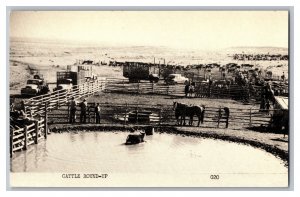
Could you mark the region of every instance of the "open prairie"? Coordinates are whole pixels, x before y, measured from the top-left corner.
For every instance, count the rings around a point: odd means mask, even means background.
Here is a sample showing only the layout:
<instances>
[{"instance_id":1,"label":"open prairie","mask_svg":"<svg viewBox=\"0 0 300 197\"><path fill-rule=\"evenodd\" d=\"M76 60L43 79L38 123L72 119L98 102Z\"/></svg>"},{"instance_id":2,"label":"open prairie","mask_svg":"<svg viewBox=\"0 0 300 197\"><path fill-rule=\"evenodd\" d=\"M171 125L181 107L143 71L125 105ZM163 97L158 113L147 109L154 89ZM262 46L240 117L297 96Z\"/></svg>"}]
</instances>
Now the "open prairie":
<instances>
[{"instance_id":1,"label":"open prairie","mask_svg":"<svg viewBox=\"0 0 300 197\"><path fill-rule=\"evenodd\" d=\"M194 50L180 49L182 50L165 47L137 46L115 46L83 44L76 44L68 42L64 42L40 40L18 39L15 38L10 40L9 63L9 84L10 94L18 94L21 88L26 84L26 80L30 78L33 73L37 71L40 72L48 83L56 83L56 71L67 69L66 66L74 64L77 60L84 59L89 59L98 62L109 63L109 61L128 61L151 62L162 63L177 65L202 64L217 63L223 65L228 63L251 64L260 69L272 71L274 76L280 76L283 72L288 73L288 61L283 60L281 61L241 61L233 60L232 54L275 54L288 55L288 48L268 47L238 47L221 49L216 51ZM122 67L113 67L102 65L94 68L94 72L100 77L123 78Z\"/></svg>"}]
</instances>

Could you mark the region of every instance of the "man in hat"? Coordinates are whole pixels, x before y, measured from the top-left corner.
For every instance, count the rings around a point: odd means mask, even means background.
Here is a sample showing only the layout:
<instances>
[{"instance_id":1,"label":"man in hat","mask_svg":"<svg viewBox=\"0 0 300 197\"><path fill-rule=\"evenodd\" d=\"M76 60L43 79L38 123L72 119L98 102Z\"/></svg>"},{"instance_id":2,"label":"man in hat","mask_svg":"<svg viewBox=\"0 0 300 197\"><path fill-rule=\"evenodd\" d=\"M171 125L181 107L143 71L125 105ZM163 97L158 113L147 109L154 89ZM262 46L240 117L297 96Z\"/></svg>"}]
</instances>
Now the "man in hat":
<instances>
[{"instance_id":1,"label":"man in hat","mask_svg":"<svg viewBox=\"0 0 300 197\"><path fill-rule=\"evenodd\" d=\"M76 106L77 104L74 98L75 97L72 97L70 103L69 101L70 110L70 114L69 123L75 123L76 117Z\"/></svg>"},{"instance_id":2,"label":"man in hat","mask_svg":"<svg viewBox=\"0 0 300 197\"><path fill-rule=\"evenodd\" d=\"M95 108L96 120L96 124L100 124L100 109L101 111L100 106L98 102Z\"/></svg>"},{"instance_id":3,"label":"man in hat","mask_svg":"<svg viewBox=\"0 0 300 197\"><path fill-rule=\"evenodd\" d=\"M80 123L86 123L86 119L87 105L86 99L82 99L84 100L80 103L81 110L80 119Z\"/></svg>"}]
</instances>

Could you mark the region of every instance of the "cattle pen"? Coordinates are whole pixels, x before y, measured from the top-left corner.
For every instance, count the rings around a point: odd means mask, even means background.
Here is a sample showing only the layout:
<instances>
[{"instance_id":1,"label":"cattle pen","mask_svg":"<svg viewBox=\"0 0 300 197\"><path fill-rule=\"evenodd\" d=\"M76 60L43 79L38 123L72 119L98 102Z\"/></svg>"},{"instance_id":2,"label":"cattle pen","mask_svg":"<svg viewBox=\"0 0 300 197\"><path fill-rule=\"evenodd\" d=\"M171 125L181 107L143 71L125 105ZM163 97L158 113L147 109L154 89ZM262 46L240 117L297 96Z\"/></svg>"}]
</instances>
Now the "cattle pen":
<instances>
[{"instance_id":1,"label":"cattle pen","mask_svg":"<svg viewBox=\"0 0 300 197\"><path fill-rule=\"evenodd\" d=\"M175 113L173 109L173 105L153 105L138 103L140 104L118 103L99 103L101 107L101 124L138 125L151 125L157 127L168 126L196 126L199 119L195 116L193 120L193 124L189 125L189 116L185 117L186 121L185 125L178 123L175 117ZM206 106L204 116L204 123L199 125L200 127L209 128L225 128L225 122L228 117L229 127L233 128L236 130L243 130L253 128L270 128L272 114L276 113L279 109L273 109L268 111L262 111L258 108L250 108L246 109L236 108L230 108L230 114L227 118L222 107ZM63 124L69 124L69 105L62 105L59 109L51 111L48 115L48 120L50 125ZM96 124L95 103L88 103L87 116L87 124ZM75 124L79 124L80 111L80 107L77 107Z\"/></svg>"},{"instance_id":2,"label":"cattle pen","mask_svg":"<svg viewBox=\"0 0 300 197\"><path fill-rule=\"evenodd\" d=\"M39 96L26 100L25 105L27 114L35 120L23 128L15 127L11 124L10 137L11 144L10 149L11 156L15 151L26 150L28 145L37 144L40 139L47 138L47 134L55 130L56 125L69 125L69 100L73 97L76 99L86 98L96 94L116 93L127 94L147 94L175 96L180 98L184 96L184 85L180 84L174 85L169 85L157 83L142 82L134 83L129 83L122 79L107 79L103 80L90 81L74 87L72 91L59 90L49 94ZM117 125L125 127L132 127L139 126L143 127L148 126L159 128L176 127L183 127L187 128L192 127L196 128L197 118L194 118L194 124L189 125L189 117L186 117L186 125L179 125L175 117L173 105L161 105L163 104L152 105L145 103L118 103L100 102L101 110L101 125ZM225 128L227 119L229 123L229 129L232 129L246 132L252 130L266 131L270 130L272 125L271 121L272 115L279 109L272 109L268 111L262 111L256 107L242 108L230 108L230 115L226 117L221 106L206 106L204 118L204 123L200 125L200 128L214 129L221 128ZM209 94L205 91L200 98L234 98L241 93L242 87L232 86L233 88L225 94L221 93L222 89L218 92L212 90ZM95 119L95 102L89 102L87 110L87 124L92 124L96 126ZM75 125L79 125L80 108L78 107ZM254 101L259 100L257 92L253 98ZM281 128L277 130L281 133Z\"/></svg>"}]
</instances>

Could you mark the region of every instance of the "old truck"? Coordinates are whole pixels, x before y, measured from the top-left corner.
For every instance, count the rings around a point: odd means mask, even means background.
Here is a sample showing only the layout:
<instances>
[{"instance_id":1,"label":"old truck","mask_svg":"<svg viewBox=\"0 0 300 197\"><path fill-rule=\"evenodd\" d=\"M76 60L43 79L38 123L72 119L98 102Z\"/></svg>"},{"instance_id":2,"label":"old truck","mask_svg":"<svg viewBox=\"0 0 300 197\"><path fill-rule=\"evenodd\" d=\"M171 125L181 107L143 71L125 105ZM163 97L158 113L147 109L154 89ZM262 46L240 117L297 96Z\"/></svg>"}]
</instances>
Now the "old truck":
<instances>
[{"instance_id":1,"label":"old truck","mask_svg":"<svg viewBox=\"0 0 300 197\"><path fill-rule=\"evenodd\" d=\"M79 85L88 81L91 81L97 79L97 76L92 72L93 65L89 64L83 64L79 65L68 65L66 71L58 71L57 74L57 85L55 89L54 87L54 91L59 90L63 90L70 91L72 90L74 86Z\"/></svg>"},{"instance_id":2,"label":"old truck","mask_svg":"<svg viewBox=\"0 0 300 197\"><path fill-rule=\"evenodd\" d=\"M129 82L137 82L141 80L148 80L151 82L158 82L159 80L159 73L160 75L159 65L157 64L148 63L136 62L125 62L125 63L123 66L123 76L129 79Z\"/></svg>"},{"instance_id":3,"label":"old truck","mask_svg":"<svg viewBox=\"0 0 300 197\"><path fill-rule=\"evenodd\" d=\"M34 74L33 79L28 79L25 87L21 89L21 95L24 96L35 96L39 95L46 94L50 91L48 85L45 81L41 75L35 75Z\"/></svg>"}]
</instances>

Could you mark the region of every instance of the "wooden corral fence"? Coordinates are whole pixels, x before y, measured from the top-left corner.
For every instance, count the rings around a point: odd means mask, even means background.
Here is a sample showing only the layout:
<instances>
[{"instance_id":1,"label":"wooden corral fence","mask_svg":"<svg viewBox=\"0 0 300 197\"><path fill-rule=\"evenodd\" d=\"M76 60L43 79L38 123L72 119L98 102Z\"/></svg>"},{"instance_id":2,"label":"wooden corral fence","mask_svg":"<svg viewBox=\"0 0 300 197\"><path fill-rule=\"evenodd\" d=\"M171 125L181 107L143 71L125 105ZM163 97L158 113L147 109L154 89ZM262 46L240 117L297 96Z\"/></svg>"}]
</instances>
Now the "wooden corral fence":
<instances>
[{"instance_id":1,"label":"wooden corral fence","mask_svg":"<svg viewBox=\"0 0 300 197\"><path fill-rule=\"evenodd\" d=\"M25 104L26 111L29 115L34 117L39 114L44 114L45 112L44 106L46 105L47 112L52 110L57 109L62 105L66 104L70 99L72 97L76 98L74 99L79 99L83 97L87 97L92 95L103 90L105 82L104 80L93 80L95 81L86 82L80 85L73 86L73 89L70 91L62 90L58 90L51 93L39 96L34 97L26 101Z\"/></svg>"},{"instance_id":2,"label":"wooden corral fence","mask_svg":"<svg viewBox=\"0 0 300 197\"><path fill-rule=\"evenodd\" d=\"M10 150L11 156L15 151L22 150L26 150L28 146L34 143L38 143L38 140L43 137L45 138L47 137L48 127L47 129L48 121L47 114L53 110L58 108L63 105L67 103L71 97L78 99L82 97L87 97L100 91L102 91L103 85L103 81L99 80L87 82L77 86L74 86L71 91L61 90L55 91L52 93L34 97L30 99L25 101L25 110L27 115L29 119L14 120L12 119L10 123ZM42 119L39 117L43 117Z\"/></svg>"},{"instance_id":3,"label":"wooden corral fence","mask_svg":"<svg viewBox=\"0 0 300 197\"><path fill-rule=\"evenodd\" d=\"M117 93L143 94L171 95L172 96L185 96L185 84L168 85L164 83L152 83L145 81L137 83L129 83L128 80L117 79L111 80L105 82L104 92ZM262 86L250 86L252 87L241 86L234 84L226 86L211 85L211 86L207 83L196 83L193 94L189 97L221 98L240 99L242 100L251 99L258 101L261 99L261 94Z\"/></svg>"},{"instance_id":4,"label":"wooden corral fence","mask_svg":"<svg viewBox=\"0 0 300 197\"><path fill-rule=\"evenodd\" d=\"M84 83L80 85L73 87L72 91L68 92L64 90L59 90L49 94L34 97L26 101L26 108L30 111L33 116L37 114L41 110L40 107L47 103L47 109L53 110L59 108L63 104L67 103L72 96L77 99L90 96L98 92L124 93L137 94L154 94L163 95L184 96L185 84L168 85L164 83L151 83L147 81L140 82L136 83L129 83L128 79L106 78L107 79L97 80L93 81ZM240 86L236 84L228 85L229 86L211 85L211 86L207 83L196 83L194 92L191 97L223 98L239 99L244 100L249 100L249 99L257 101L261 100L261 94L262 86Z\"/></svg>"},{"instance_id":5,"label":"wooden corral fence","mask_svg":"<svg viewBox=\"0 0 300 197\"><path fill-rule=\"evenodd\" d=\"M12 156L14 152L22 150L27 150L27 147L32 144L38 144L39 140L44 138L45 140L47 137L48 126L47 123L47 115L45 115L45 117L38 120L32 121L26 120L28 121L24 124L25 126L21 128L11 128L10 131L10 156Z\"/></svg>"},{"instance_id":6,"label":"wooden corral fence","mask_svg":"<svg viewBox=\"0 0 300 197\"><path fill-rule=\"evenodd\" d=\"M127 79L123 79L125 80L111 80L106 83L104 90L104 92L122 93L141 94L149 94L170 95L184 95L184 86L183 84L169 85L162 83L152 83L144 81L144 82L133 83L129 83Z\"/></svg>"},{"instance_id":7,"label":"wooden corral fence","mask_svg":"<svg viewBox=\"0 0 300 197\"><path fill-rule=\"evenodd\" d=\"M159 105L153 106L142 104L116 104L100 103L101 111L101 124L118 124L129 125L133 124L162 126L167 126L176 125L175 113L172 105ZM264 111L262 112L258 109L251 108L247 109L230 108L230 114L228 118L229 124L229 128L244 130L245 128L266 126L267 128L270 124L271 118L275 110L269 110L269 112ZM215 128L220 127L220 128L225 127L226 117L223 108L217 107L206 107L204 119L204 123L201 127ZM58 110L51 111L48 116L49 120L49 124L64 124L69 122L69 115L68 105L64 105ZM88 103L87 118L86 122L91 124L96 123L95 107L95 103ZM76 124L80 123L80 107L77 108L76 115ZM195 116L193 125L196 126L199 119ZM188 126L189 117L186 117L186 123Z\"/></svg>"}]
</instances>

